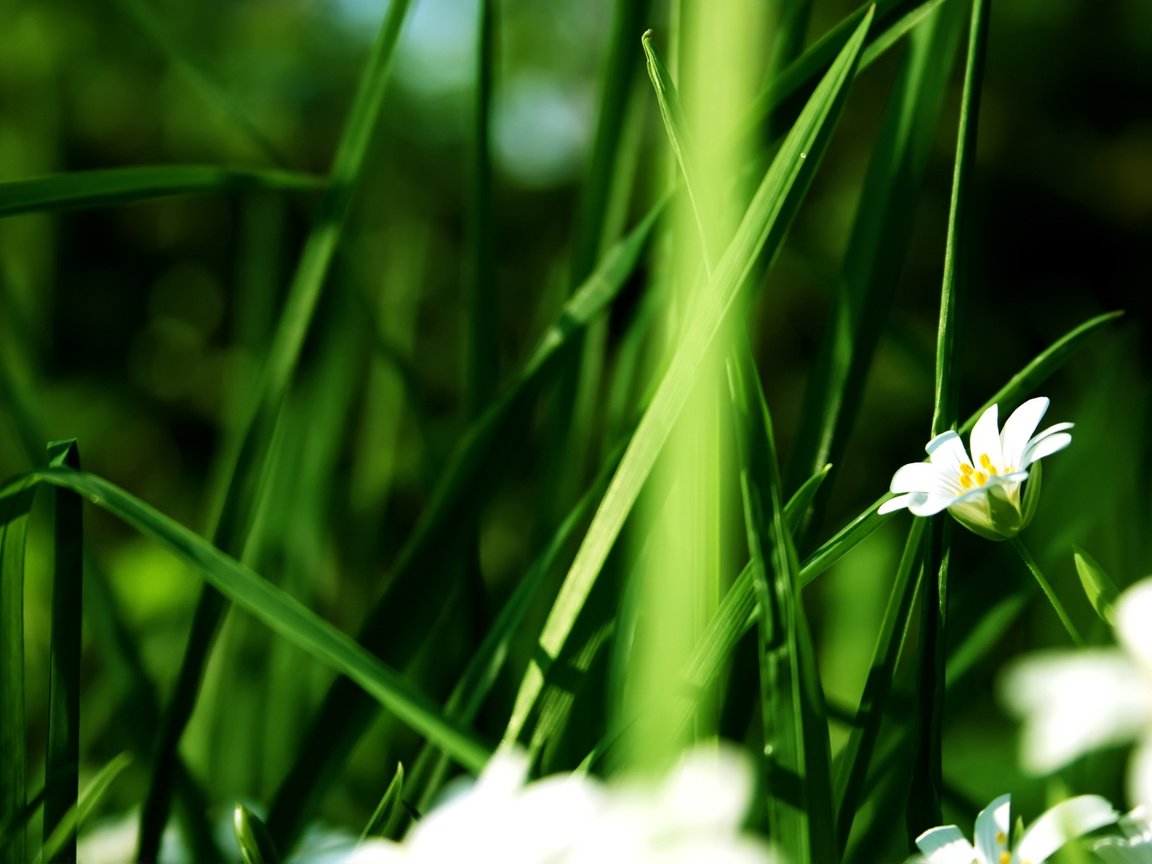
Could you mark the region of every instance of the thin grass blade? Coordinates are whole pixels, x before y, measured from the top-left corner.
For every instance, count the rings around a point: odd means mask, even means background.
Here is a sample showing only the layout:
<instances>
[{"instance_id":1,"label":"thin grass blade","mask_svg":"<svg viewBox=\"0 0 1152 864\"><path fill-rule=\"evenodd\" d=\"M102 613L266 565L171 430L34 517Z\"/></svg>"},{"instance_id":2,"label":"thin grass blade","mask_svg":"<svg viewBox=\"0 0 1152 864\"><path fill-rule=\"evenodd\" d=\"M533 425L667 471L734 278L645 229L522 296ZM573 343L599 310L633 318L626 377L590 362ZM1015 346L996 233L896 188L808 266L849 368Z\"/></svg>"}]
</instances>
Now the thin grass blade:
<instances>
[{"instance_id":1,"label":"thin grass blade","mask_svg":"<svg viewBox=\"0 0 1152 864\"><path fill-rule=\"evenodd\" d=\"M59 822L51 834L46 838L37 861L63 860L62 851L70 845L74 845L76 834L86 818L99 803L111 785L132 762L131 755L123 753L113 759L96 774L79 798ZM76 861L75 854L70 859Z\"/></svg>"},{"instance_id":2,"label":"thin grass blade","mask_svg":"<svg viewBox=\"0 0 1152 864\"><path fill-rule=\"evenodd\" d=\"M79 786L80 671L83 611L83 534L82 499L70 490L60 489L55 493L55 553L52 596L49 689L48 735L45 775L52 780L45 784L43 831L46 847L49 838L76 806ZM75 439L49 444L49 466L79 469L78 448ZM69 834L54 853L44 855L47 861L67 861L76 859L75 834Z\"/></svg>"}]
</instances>

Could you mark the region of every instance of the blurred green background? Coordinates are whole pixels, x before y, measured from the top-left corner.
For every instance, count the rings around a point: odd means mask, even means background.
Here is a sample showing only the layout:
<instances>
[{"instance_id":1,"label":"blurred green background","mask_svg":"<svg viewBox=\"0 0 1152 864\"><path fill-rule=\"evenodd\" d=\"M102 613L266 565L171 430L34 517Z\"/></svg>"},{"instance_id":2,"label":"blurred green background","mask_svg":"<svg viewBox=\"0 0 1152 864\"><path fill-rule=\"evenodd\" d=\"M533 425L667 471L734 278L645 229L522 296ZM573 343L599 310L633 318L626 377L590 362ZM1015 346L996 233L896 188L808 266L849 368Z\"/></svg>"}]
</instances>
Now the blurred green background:
<instances>
[{"instance_id":1,"label":"blurred green background","mask_svg":"<svg viewBox=\"0 0 1152 864\"><path fill-rule=\"evenodd\" d=\"M1071 543L1088 548L1122 586L1149 572L1149 250L1152 246L1152 5L1145 0L994 4L992 19L958 343L960 414L966 416L1046 345L1094 314L1122 307L1127 316L1095 339L1047 385L1051 421L1075 421L1075 445L1053 460L1029 543L1085 630L1093 624L1072 569ZM372 155L292 391L278 452L286 465L266 513L257 568L353 633L466 423L468 244L477 4L463 0L415 0L404 30ZM121 485L183 523L205 533L222 442L250 389L307 231L313 193L206 194L76 212L0 219L0 478L30 469L42 453L20 430L79 439L83 467ZM35 0L0 0L0 183L58 172L139 165L217 164L325 173L385 4L359 0ZM563 302L616 6L611 0L499 0L491 136L495 172L490 223L496 262L496 379L507 384ZM882 495L894 468L917 457L928 436L940 276L959 100L957 67L886 327L820 539ZM804 389L824 329L878 121L902 48L861 74L829 152L750 324L784 462L792 450ZM219 802L270 795L330 674L233 612L183 750ZM87 540L147 670L165 693L177 670L200 580L125 527L89 508ZM555 526L544 410L517 443L518 457L487 497L477 533L484 595L449 613L462 634L481 628ZM901 542L901 529L886 525L807 593L830 700L855 706ZM948 775L962 793L982 803L1011 785L1015 729L996 705L992 676L979 676L950 707L944 755L971 767ZM98 603L90 605L82 750L92 769L128 747L121 709L129 681ZM1029 579L1010 550L957 532L953 556L954 616L971 619ZM413 743L382 719L324 809L329 819L359 828ZM645 211L662 185L657 159L665 140L640 62L625 127L636 190L611 215L623 227ZM30 548L29 663L46 663L47 599L45 519L35 518ZM998 647L1003 657L1062 638L1050 609L1037 603ZM409 672L431 693L445 692L441 661L470 644L467 636L434 644ZM110 794L107 812L138 802L148 766L140 760ZM811 40L848 14L852 4L817 0L808 33ZM605 431L579 469L590 480L614 439ZM44 696L30 673L31 728L42 736ZM647 21L659 33L668 11L657 1ZM618 327L602 334L613 351Z\"/></svg>"}]
</instances>

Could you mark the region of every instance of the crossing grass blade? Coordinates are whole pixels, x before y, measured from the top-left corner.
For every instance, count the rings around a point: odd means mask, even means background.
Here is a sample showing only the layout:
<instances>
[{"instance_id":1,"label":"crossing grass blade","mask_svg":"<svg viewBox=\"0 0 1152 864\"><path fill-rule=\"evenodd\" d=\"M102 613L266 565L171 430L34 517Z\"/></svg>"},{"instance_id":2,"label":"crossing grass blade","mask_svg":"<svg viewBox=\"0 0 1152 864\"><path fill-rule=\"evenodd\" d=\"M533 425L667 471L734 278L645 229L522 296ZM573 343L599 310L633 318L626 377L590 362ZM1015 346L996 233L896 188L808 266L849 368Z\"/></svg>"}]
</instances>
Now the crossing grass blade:
<instances>
[{"instance_id":1,"label":"crossing grass blade","mask_svg":"<svg viewBox=\"0 0 1152 864\"><path fill-rule=\"evenodd\" d=\"M77 860L73 851L69 859L64 858L65 850L75 846L75 838L80 826L100 801L111 785L131 763L133 758L128 754L122 753L105 765L90 782L80 797L59 821L51 834L47 836L36 862L46 862L55 860Z\"/></svg>"},{"instance_id":2,"label":"crossing grass blade","mask_svg":"<svg viewBox=\"0 0 1152 864\"><path fill-rule=\"evenodd\" d=\"M425 574L438 571L437 561L451 544L445 540L484 498L484 484L514 452L537 395L559 366L563 355L579 343L577 337L613 301L641 258L662 209L658 206L605 255L599 266L566 303L509 389L469 426L452 453L418 523L393 564L386 591L367 616L360 630L360 643L400 668L413 657L440 607L439 596L429 592ZM337 681L330 689L305 734L300 752L274 797L267 822L278 849L290 849L309 812L325 789L325 779L344 759L371 719L375 707L349 682ZM398 610L403 610L402 620L397 620Z\"/></svg>"},{"instance_id":3,"label":"crossing grass blade","mask_svg":"<svg viewBox=\"0 0 1152 864\"><path fill-rule=\"evenodd\" d=\"M54 563L51 620L48 732L45 775L52 780L45 784L43 829L44 845L76 806L79 784L80 675L83 609L83 534L82 501L77 494L61 488L55 495ZM49 465L79 470L78 448L75 439L49 444ZM47 861L76 860L75 834L69 834L54 853L44 853Z\"/></svg>"},{"instance_id":4,"label":"crossing grass blade","mask_svg":"<svg viewBox=\"0 0 1152 864\"><path fill-rule=\"evenodd\" d=\"M28 860L25 823L27 778L27 725L25 709L24 626L24 568L27 522L33 494L29 483L19 483L8 496L0 498L0 825L5 825L5 832L0 835L0 858L17 861Z\"/></svg>"},{"instance_id":5,"label":"crossing grass blade","mask_svg":"<svg viewBox=\"0 0 1152 864\"><path fill-rule=\"evenodd\" d=\"M466 767L478 770L486 761L491 749L471 732L448 719L441 710L357 642L243 564L141 500L103 478L63 467L51 467L11 481L0 488L0 507L12 508L29 483L46 483L78 493L158 543L183 562L198 571L226 597L280 635L338 673L349 677L404 722L428 737Z\"/></svg>"},{"instance_id":6,"label":"crossing grass blade","mask_svg":"<svg viewBox=\"0 0 1152 864\"><path fill-rule=\"evenodd\" d=\"M812 177L847 94L847 90L870 20L867 16L811 98L770 167L733 240L718 265L699 308L636 431L573 564L541 635L538 651L543 658L557 658L568 635L692 387L695 372L732 307L745 278L764 250L772 259ZM533 664L524 679L505 733L506 740L517 740L545 682L540 665Z\"/></svg>"},{"instance_id":7,"label":"crossing grass blade","mask_svg":"<svg viewBox=\"0 0 1152 864\"><path fill-rule=\"evenodd\" d=\"M240 555L265 488L269 449L282 408L364 168L386 90L394 50L411 0L396 0L385 14L374 46L365 67L336 151L325 193L300 258L250 409L242 418L232 447L228 448L225 491L212 532L213 543L228 553ZM208 656L228 605L212 586L205 585L200 594L172 698L164 712L149 791L142 809L138 857L149 860L157 856L163 828L167 821L173 785L177 748L197 700Z\"/></svg>"},{"instance_id":8,"label":"crossing grass blade","mask_svg":"<svg viewBox=\"0 0 1152 864\"><path fill-rule=\"evenodd\" d=\"M29 213L97 208L182 195L264 192L301 192L316 193L326 189L328 178L287 171L251 170L209 165L172 165L168 166L144 166L71 172L0 183L0 217Z\"/></svg>"}]
</instances>

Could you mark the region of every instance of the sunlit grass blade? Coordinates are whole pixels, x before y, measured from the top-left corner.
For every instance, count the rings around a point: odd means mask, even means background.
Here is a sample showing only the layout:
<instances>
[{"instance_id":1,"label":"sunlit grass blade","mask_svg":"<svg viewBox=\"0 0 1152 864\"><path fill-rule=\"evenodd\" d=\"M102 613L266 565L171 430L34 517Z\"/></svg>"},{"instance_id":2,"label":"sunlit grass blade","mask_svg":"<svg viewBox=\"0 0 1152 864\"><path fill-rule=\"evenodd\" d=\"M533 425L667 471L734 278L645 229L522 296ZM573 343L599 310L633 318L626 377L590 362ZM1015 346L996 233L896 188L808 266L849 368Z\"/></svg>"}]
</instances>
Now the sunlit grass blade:
<instances>
[{"instance_id":1,"label":"sunlit grass blade","mask_svg":"<svg viewBox=\"0 0 1152 864\"><path fill-rule=\"evenodd\" d=\"M234 831L244 864L274 864L282 859L278 853L263 822L243 804L237 804L234 809L233 818Z\"/></svg>"},{"instance_id":2,"label":"sunlit grass blade","mask_svg":"<svg viewBox=\"0 0 1152 864\"><path fill-rule=\"evenodd\" d=\"M868 372L888 315L915 216L915 205L933 144L962 23L963 7L953 2L929 18L909 38L909 50L890 95L881 130L873 150L844 259L839 292L807 389L788 474L789 487L828 461L842 464L847 438L859 406ZM827 501L831 482L820 497L821 504Z\"/></svg>"},{"instance_id":3,"label":"sunlit grass blade","mask_svg":"<svg viewBox=\"0 0 1152 864\"><path fill-rule=\"evenodd\" d=\"M1074 563L1086 596L1101 620L1110 625L1114 625L1113 609L1120 592L1115 583L1099 563L1082 548L1074 547Z\"/></svg>"},{"instance_id":4,"label":"sunlit grass blade","mask_svg":"<svg viewBox=\"0 0 1152 864\"><path fill-rule=\"evenodd\" d=\"M25 819L27 779L27 725L25 709L24 569L27 520L34 493L21 483L11 494L0 499L0 825L6 825L6 836L0 834L0 857L16 861L27 861Z\"/></svg>"},{"instance_id":5,"label":"sunlit grass blade","mask_svg":"<svg viewBox=\"0 0 1152 864\"><path fill-rule=\"evenodd\" d=\"M598 267L565 304L510 388L470 425L454 449L416 527L397 556L386 591L365 619L359 635L363 645L401 668L413 656L440 608L439 598L428 593L425 574L438 571L437 562L451 543L445 540L483 499L483 484L513 453L538 393L574 340L614 299L638 263L662 208L657 207L605 255ZM279 848L289 849L305 817L325 788L322 778L330 775L330 766L342 762L372 716L373 706L354 685L339 681L334 684L311 723L298 758L287 773L270 807L268 825ZM393 619L403 609L402 621Z\"/></svg>"},{"instance_id":6,"label":"sunlit grass blade","mask_svg":"<svg viewBox=\"0 0 1152 864\"><path fill-rule=\"evenodd\" d=\"M400 719L438 744L466 767L477 769L485 763L490 749L471 732L446 718L441 710L357 642L284 592L182 525L103 478L65 468L49 468L12 481L0 488L0 506L11 507L29 479L77 492L153 540L204 576L218 591L280 635L332 669L356 682Z\"/></svg>"},{"instance_id":7,"label":"sunlit grass blade","mask_svg":"<svg viewBox=\"0 0 1152 864\"><path fill-rule=\"evenodd\" d=\"M43 831L45 843L76 805L79 786L80 673L83 611L83 526L81 497L62 488L55 493L55 553L52 596L49 695L48 738L45 774L51 780L45 784ZM49 464L79 470L79 453L75 439L49 444ZM54 853L44 853L47 861L75 860L76 855L75 835L69 835Z\"/></svg>"},{"instance_id":8,"label":"sunlit grass blade","mask_svg":"<svg viewBox=\"0 0 1152 864\"><path fill-rule=\"evenodd\" d=\"M208 102L227 115L261 153L275 164L283 165L286 161L278 149L227 91L206 72L170 29L162 18L143 0L115 0L123 14L139 28L168 61L176 72Z\"/></svg>"},{"instance_id":9,"label":"sunlit grass blade","mask_svg":"<svg viewBox=\"0 0 1152 864\"><path fill-rule=\"evenodd\" d=\"M71 172L0 183L0 217L26 213L95 208L174 196L267 191L303 192L315 193L323 190L329 182L327 178L286 171L253 170L205 165L172 165L168 166L144 166Z\"/></svg>"},{"instance_id":10,"label":"sunlit grass blade","mask_svg":"<svg viewBox=\"0 0 1152 864\"><path fill-rule=\"evenodd\" d=\"M227 485L211 535L215 544L228 553L240 555L264 490L270 445L280 412L307 335L369 153L369 145L379 117L398 37L411 0L396 0L385 13L336 150L326 190L299 260L251 406L241 420L232 446L228 448ZM197 699L207 659L228 603L208 584L200 594L175 688L162 722L150 789L142 810L138 856L149 861L157 856L161 835L169 811L176 751Z\"/></svg>"},{"instance_id":11,"label":"sunlit grass blade","mask_svg":"<svg viewBox=\"0 0 1152 864\"><path fill-rule=\"evenodd\" d=\"M361 840L374 836L392 836L395 827L399 822L404 813L404 808L402 799L405 789L405 772L402 763L398 763L395 773L380 801L360 836Z\"/></svg>"},{"instance_id":12,"label":"sunlit grass blade","mask_svg":"<svg viewBox=\"0 0 1152 864\"><path fill-rule=\"evenodd\" d=\"M128 754L122 753L105 765L89 783L80 797L58 822L51 834L47 836L37 859L38 863L57 860L77 860L74 852L66 859L65 850L75 846L76 833L87 817L100 801L111 785L131 763L133 758Z\"/></svg>"},{"instance_id":13,"label":"sunlit grass blade","mask_svg":"<svg viewBox=\"0 0 1152 864\"><path fill-rule=\"evenodd\" d=\"M694 374L735 300L745 278L766 248L769 259L774 256L815 170L847 94L847 89L870 18L866 18L812 97L772 163L731 244L720 261L694 318L638 427L579 550L542 633L539 648L543 657L557 657L588 595L694 383ZM544 685L540 665L531 666L522 684L504 737L516 740Z\"/></svg>"}]
</instances>

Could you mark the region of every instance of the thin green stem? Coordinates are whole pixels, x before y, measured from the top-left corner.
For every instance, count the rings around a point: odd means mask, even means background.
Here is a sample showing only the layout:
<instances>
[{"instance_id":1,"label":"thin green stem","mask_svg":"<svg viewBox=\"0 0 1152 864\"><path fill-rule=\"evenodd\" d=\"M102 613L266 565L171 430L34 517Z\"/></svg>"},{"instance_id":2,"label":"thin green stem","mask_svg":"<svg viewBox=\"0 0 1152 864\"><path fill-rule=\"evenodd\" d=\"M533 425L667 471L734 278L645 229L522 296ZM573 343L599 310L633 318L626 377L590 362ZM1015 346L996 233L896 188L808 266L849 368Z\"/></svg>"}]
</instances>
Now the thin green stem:
<instances>
[{"instance_id":1,"label":"thin green stem","mask_svg":"<svg viewBox=\"0 0 1152 864\"><path fill-rule=\"evenodd\" d=\"M1034 558L1017 536L1009 541L1029 569L1049 601L1073 642L1079 647L1085 646L1084 640L1071 621L1067 613Z\"/></svg>"}]
</instances>

